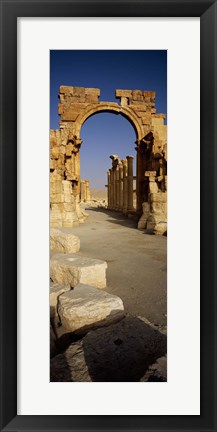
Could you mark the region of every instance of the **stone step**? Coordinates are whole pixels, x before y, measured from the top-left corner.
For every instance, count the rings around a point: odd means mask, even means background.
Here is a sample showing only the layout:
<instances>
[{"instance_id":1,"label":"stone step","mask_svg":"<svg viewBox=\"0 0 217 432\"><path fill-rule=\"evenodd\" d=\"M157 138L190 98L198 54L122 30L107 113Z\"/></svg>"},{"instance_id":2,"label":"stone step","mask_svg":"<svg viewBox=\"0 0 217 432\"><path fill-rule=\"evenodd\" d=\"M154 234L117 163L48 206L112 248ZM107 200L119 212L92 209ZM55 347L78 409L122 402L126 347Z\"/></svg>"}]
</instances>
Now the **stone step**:
<instances>
[{"instance_id":1,"label":"stone step","mask_svg":"<svg viewBox=\"0 0 217 432\"><path fill-rule=\"evenodd\" d=\"M80 249L80 239L76 236L70 233L66 233L62 231L59 229L51 228L50 231L50 250L53 251L67 253L75 253L79 251Z\"/></svg>"},{"instance_id":2,"label":"stone step","mask_svg":"<svg viewBox=\"0 0 217 432\"><path fill-rule=\"evenodd\" d=\"M79 256L76 254L56 254L51 257L50 264L50 277L53 282L61 284L70 284L71 287L74 287L80 283L87 284L98 288L102 288L106 287L106 272L107 264L105 261L84 257Z\"/></svg>"},{"instance_id":3,"label":"stone step","mask_svg":"<svg viewBox=\"0 0 217 432\"><path fill-rule=\"evenodd\" d=\"M81 335L85 334L90 330L95 328L109 325L122 319L124 315L124 308L122 300L118 296L110 294L106 292L89 285L79 284L73 290L63 293L58 299L58 313L62 324L66 330Z\"/></svg>"},{"instance_id":4,"label":"stone step","mask_svg":"<svg viewBox=\"0 0 217 432\"><path fill-rule=\"evenodd\" d=\"M50 316L51 320L54 320L57 315L57 309L58 297L65 292L70 290L71 288L69 284L68 285L64 285L51 282L50 285Z\"/></svg>"}]
</instances>

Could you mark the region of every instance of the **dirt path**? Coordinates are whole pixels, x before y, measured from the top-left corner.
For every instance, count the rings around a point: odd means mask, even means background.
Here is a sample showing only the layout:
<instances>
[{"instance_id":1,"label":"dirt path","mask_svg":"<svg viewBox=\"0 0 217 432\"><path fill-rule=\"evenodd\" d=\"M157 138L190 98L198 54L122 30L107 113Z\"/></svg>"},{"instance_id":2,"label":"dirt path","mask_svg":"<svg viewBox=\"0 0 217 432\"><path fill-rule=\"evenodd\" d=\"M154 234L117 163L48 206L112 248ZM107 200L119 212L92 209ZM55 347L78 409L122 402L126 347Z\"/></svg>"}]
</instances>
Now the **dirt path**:
<instances>
[{"instance_id":1,"label":"dirt path","mask_svg":"<svg viewBox=\"0 0 217 432\"><path fill-rule=\"evenodd\" d=\"M77 227L63 230L78 235L81 241L81 247L79 255L97 258L107 261L108 265L107 274L107 284L106 291L113 293L121 297L124 303L125 309L129 314L143 316L156 325L166 325L166 305L167 301L166 286L166 267L167 263L166 252L166 247L167 241L166 237L160 237L146 234L136 229L136 221L128 219L124 216L118 213L102 209L87 209L89 216L85 223Z\"/></svg>"}]
</instances>

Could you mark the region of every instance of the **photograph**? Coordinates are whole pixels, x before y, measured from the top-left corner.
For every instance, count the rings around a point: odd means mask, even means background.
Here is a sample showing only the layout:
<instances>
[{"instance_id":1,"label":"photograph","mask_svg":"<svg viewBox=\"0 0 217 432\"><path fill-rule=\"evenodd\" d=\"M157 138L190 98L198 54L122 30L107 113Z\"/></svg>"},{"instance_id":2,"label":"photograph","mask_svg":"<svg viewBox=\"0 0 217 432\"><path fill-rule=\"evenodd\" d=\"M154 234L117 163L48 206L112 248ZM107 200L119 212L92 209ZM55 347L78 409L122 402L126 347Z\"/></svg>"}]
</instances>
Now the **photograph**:
<instances>
[{"instance_id":1,"label":"photograph","mask_svg":"<svg viewBox=\"0 0 217 432\"><path fill-rule=\"evenodd\" d=\"M167 50L50 50L50 281L50 382L167 382Z\"/></svg>"}]
</instances>

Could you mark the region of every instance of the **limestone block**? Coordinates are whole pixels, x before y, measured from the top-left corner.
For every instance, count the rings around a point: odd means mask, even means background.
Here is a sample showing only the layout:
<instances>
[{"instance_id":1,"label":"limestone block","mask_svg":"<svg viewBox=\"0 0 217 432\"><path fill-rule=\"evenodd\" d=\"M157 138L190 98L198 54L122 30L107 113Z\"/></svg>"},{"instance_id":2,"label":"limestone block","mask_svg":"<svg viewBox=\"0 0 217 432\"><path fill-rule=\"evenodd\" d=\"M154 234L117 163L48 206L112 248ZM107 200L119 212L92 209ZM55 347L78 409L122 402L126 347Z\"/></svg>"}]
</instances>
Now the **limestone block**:
<instances>
[{"instance_id":1,"label":"limestone block","mask_svg":"<svg viewBox=\"0 0 217 432\"><path fill-rule=\"evenodd\" d=\"M50 159L50 170L53 170L57 168L57 161L53 159Z\"/></svg>"},{"instance_id":2,"label":"limestone block","mask_svg":"<svg viewBox=\"0 0 217 432\"><path fill-rule=\"evenodd\" d=\"M65 293L59 297L58 304L58 312L62 325L69 331L78 334L85 334L90 330L99 327L105 326L118 321L124 317L124 308L122 300L115 295L113 295L89 285L79 284L72 290Z\"/></svg>"},{"instance_id":3,"label":"limestone block","mask_svg":"<svg viewBox=\"0 0 217 432\"><path fill-rule=\"evenodd\" d=\"M84 96L85 94L85 88L81 87L74 87L73 95L74 94L76 96Z\"/></svg>"},{"instance_id":4,"label":"limestone block","mask_svg":"<svg viewBox=\"0 0 217 432\"><path fill-rule=\"evenodd\" d=\"M62 285L51 282L50 285L50 318L53 319L54 319L57 314L57 304L59 296L64 293L70 290L71 288L69 284L67 285Z\"/></svg>"},{"instance_id":5,"label":"limestone block","mask_svg":"<svg viewBox=\"0 0 217 432\"><path fill-rule=\"evenodd\" d=\"M81 340L70 345L64 353L59 354L52 359L50 365L50 380L54 382L62 381L63 382L89 382L93 381L98 382L134 382L138 381L144 376L150 365L154 364L158 358L166 355L167 345L167 336L141 318L127 316L117 323L88 332L86 336Z\"/></svg>"},{"instance_id":6,"label":"limestone block","mask_svg":"<svg viewBox=\"0 0 217 432\"><path fill-rule=\"evenodd\" d=\"M156 171L145 171L145 177L156 177L157 173Z\"/></svg>"},{"instance_id":7,"label":"limestone block","mask_svg":"<svg viewBox=\"0 0 217 432\"><path fill-rule=\"evenodd\" d=\"M165 192L160 192L156 193L150 193L149 196L149 201L152 202L162 202L166 203L167 201L167 193Z\"/></svg>"},{"instance_id":8,"label":"limestone block","mask_svg":"<svg viewBox=\"0 0 217 432\"><path fill-rule=\"evenodd\" d=\"M56 339L56 338L55 334L51 325L50 326L50 356L51 358L55 356L57 352Z\"/></svg>"},{"instance_id":9,"label":"limestone block","mask_svg":"<svg viewBox=\"0 0 217 432\"><path fill-rule=\"evenodd\" d=\"M52 209L55 211L59 211L62 215L63 211L63 202L61 203L53 203L52 205Z\"/></svg>"},{"instance_id":10,"label":"limestone block","mask_svg":"<svg viewBox=\"0 0 217 432\"><path fill-rule=\"evenodd\" d=\"M80 283L87 284L98 288L102 288L106 287L106 272L107 264L105 261L83 257L79 256L75 254L55 254L50 261L50 276L53 282L61 284L69 284L73 287Z\"/></svg>"},{"instance_id":11,"label":"limestone block","mask_svg":"<svg viewBox=\"0 0 217 432\"><path fill-rule=\"evenodd\" d=\"M62 190L64 194L71 194L72 192L72 183L70 181L66 180L62 180Z\"/></svg>"},{"instance_id":12,"label":"limestone block","mask_svg":"<svg viewBox=\"0 0 217 432\"><path fill-rule=\"evenodd\" d=\"M157 215L161 215L163 213L162 204L161 202L152 202L150 208L151 206L151 212Z\"/></svg>"},{"instance_id":13,"label":"limestone block","mask_svg":"<svg viewBox=\"0 0 217 432\"><path fill-rule=\"evenodd\" d=\"M117 98L124 97L131 97L132 95L132 90L127 90L117 89L115 93Z\"/></svg>"},{"instance_id":14,"label":"limestone block","mask_svg":"<svg viewBox=\"0 0 217 432\"><path fill-rule=\"evenodd\" d=\"M64 217L62 217L65 222L74 222L79 220L77 213L77 211L75 210L71 211L64 211L63 216ZM74 226L72 225L71 225L69 226Z\"/></svg>"},{"instance_id":15,"label":"limestone block","mask_svg":"<svg viewBox=\"0 0 217 432\"><path fill-rule=\"evenodd\" d=\"M149 185L149 189L150 193L157 193L158 191L158 186L156 182L155 181L151 182L150 180Z\"/></svg>"},{"instance_id":16,"label":"limestone block","mask_svg":"<svg viewBox=\"0 0 217 432\"><path fill-rule=\"evenodd\" d=\"M98 88L85 88L85 92L86 96L88 94L99 96L100 96L100 89Z\"/></svg>"},{"instance_id":17,"label":"limestone block","mask_svg":"<svg viewBox=\"0 0 217 432\"><path fill-rule=\"evenodd\" d=\"M66 233L57 229L51 229L50 232L50 249L58 252L69 253L74 253L79 251L80 249L80 239L76 236L75 235Z\"/></svg>"},{"instance_id":18,"label":"limestone block","mask_svg":"<svg viewBox=\"0 0 217 432\"><path fill-rule=\"evenodd\" d=\"M159 235L165 235L167 232L167 223L165 222L160 222L156 224L154 228L154 234Z\"/></svg>"},{"instance_id":19,"label":"limestone block","mask_svg":"<svg viewBox=\"0 0 217 432\"><path fill-rule=\"evenodd\" d=\"M85 97L85 101L89 103L98 103L98 96L93 94L87 94Z\"/></svg>"},{"instance_id":20,"label":"limestone block","mask_svg":"<svg viewBox=\"0 0 217 432\"><path fill-rule=\"evenodd\" d=\"M62 192L62 181L60 180L55 181L55 179L53 182L50 178L50 194L61 194Z\"/></svg>"},{"instance_id":21,"label":"limestone block","mask_svg":"<svg viewBox=\"0 0 217 432\"><path fill-rule=\"evenodd\" d=\"M74 203L75 199L73 195L71 194L64 194L64 202L67 203Z\"/></svg>"},{"instance_id":22,"label":"limestone block","mask_svg":"<svg viewBox=\"0 0 217 432\"><path fill-rule=\"evenodd\" d=\"M132 108L137 111L137 115L140 117L143 117L145 112L146 112L146 105L142 102L138 103L138 101L134 102L132 102Z\"/></svg>"},{"instance_id":23,"label":"limestone block","mask_svg":"<svg viewBox=\"0 0 217 432\"><path fill-rule=\"evenodd\" d=\"M62 181L62 177L56 169L55 171L51 172L50 173L50 182L61 181Z\"/></svg>"},{"instance_id":24,"label":"limestone block","mask_svg":"<svg viewBox=\"0 0 217 432\"><path fill-rule=\"evenodd\" d=\"M51 159L58 159L59 155L59 147L54 147L50 149L50 155Z\"/></svg>"},{"instance_id":25,"label":"limestone block","mask_svg":"<svg viewBox=\"0 0 217 432\"><path fill-rule=\"evenodd\" d=\"M63 203L65 201L65 197L64 194L57 194L53 193L55 194L50 194L50 203L53 204Z\"/></svg>"},{"instance_id":26,"label":"limestone block","mask_svg":"<svg viewBox=\"0 0 217 432\"><path fill-rule=\"evenodd\" d=\"M146 227L148 217L150 213L150 204L148 202L144 202L142 205L143 213L140 219L139 220L137 228L141 230L145 229Z\"/></svg>"}]
</instances>

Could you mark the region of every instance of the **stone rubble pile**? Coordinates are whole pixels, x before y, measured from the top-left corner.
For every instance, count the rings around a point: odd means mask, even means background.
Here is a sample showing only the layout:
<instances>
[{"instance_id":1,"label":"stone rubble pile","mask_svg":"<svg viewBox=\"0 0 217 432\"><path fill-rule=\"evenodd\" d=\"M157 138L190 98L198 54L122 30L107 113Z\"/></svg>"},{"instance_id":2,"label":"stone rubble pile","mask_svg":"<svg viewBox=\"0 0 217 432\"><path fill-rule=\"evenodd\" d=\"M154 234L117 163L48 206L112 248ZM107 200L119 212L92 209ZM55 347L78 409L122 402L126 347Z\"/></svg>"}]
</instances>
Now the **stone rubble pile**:
<instances>
[{"instance_id":1,"label":"stone rubble pile","mask_svg":"<svg viewBox=\"0 0 217 432\"><path fill-rule=\"evenodd\" d=\"M152 325L144 318L125 315L123 302L118 296L111 294L102 289L106 287L106 273L107 263L99 260L82 257L75 253L63 253L74 247L79 252L80 243L76 237L58 230L51 230L51 246L54 250L58 248L63 252L51 256L50 269L50 354L51 358L50 369L50 381L75 382L101 381L109 382L116 381L124 382L139 381L166 381L166 363L163 359L164 373L156 372L160 366L155 364L158 359L165 357L167 344L164 332Z\"/></svg>"},{"instance_id":2,"label":"stone rubble pile","mask_svg":"<svg viewBox=\"0 0 217 432\"><path fill-rule=\"evenodd\" d=\"M106 287L106 273L107 263L104 261L80 256L75 253L65 253L72 250L77 253L80 248L80 240L74 235L65 233L59 229L51 229L50 236L50 246L53 251L59 250L63 253L52 254L50 261L50 276L51 280L50 289L50 305L51 335L50 339L51 347L51 356L57 353L58 338L68 333L72 333L82 335L86 333L91 329L111 324L118 321L124 317L124 308L122 300L118 297L101 290Z\"/></svg>"}]
</instances>

